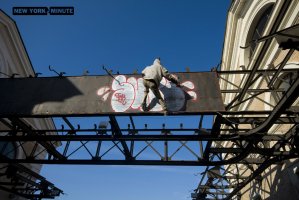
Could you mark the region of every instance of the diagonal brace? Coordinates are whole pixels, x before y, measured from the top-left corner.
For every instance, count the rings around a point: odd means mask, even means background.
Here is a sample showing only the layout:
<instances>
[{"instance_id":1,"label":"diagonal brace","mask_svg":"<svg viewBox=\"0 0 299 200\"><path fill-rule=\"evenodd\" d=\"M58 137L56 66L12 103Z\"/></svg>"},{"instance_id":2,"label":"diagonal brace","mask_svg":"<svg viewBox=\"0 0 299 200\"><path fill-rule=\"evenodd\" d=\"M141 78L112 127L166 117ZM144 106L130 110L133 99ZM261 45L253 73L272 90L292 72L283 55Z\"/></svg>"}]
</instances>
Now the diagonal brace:
<instances>
[{"instance_id":1,"label":"diagonal brace","mask_svg":"<svg viewBox=\"0 0 299 200\"><path fill-rule=\"evenodd\" d=\"M115 117L115 116L110 115L109 117L112 131L112 133L114 133L117 139L117 136L122 136L122 133L117 121ZM127 160L131 160L133 159L132 154L131 154L126 142L124 141L120 141L121 145L122 145L123 149L126 159Z\"/></svg>"},{"instance_id":2,"label":"diagonal brace","mask_svg":"<svg viewBox=\"0 0 299 200\"><path fill-rule=\"evenodd\" d=\"M47 152L52 155L56 158L63 160L66 159L62 154L57 151L53 145L47 142L41 141L39 141L39 145L40 143L46 150L47 148ZM29 135L36 135L28 125L20 119L16 118L9 118L9 120L13 123L14 123L19 126L22 130L26 131Z\"/></svg>"}]
</instances>

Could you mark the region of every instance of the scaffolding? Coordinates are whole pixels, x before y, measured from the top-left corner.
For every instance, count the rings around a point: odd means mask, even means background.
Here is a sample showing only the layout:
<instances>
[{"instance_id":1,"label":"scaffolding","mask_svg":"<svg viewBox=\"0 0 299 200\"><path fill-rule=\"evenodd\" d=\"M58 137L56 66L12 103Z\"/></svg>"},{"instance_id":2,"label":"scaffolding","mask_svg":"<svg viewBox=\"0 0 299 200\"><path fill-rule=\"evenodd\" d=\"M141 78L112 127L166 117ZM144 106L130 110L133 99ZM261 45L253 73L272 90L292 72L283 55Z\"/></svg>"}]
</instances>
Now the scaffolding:
<instances>
[{"instance_id":1,"label":"scaffolding","mask_svg":"<svg viewBox=\"0 0 299 200\"><path fill-rule=\"evenodd\" d=\"M170 113L164 118L176 116L199 118L195 128L185 128L183 124L162 124L162 128L151 128L150 121L145 123L138 120L144 116L151 117L164 116L161 112L110 113L105 115L67 113L32 116L1 114L1 122L6 128L0 130L1 134L0 141L16 143L15 150L22 151L25 156L17 158L9 158L5 153L5 148L1 150L0 163L6 163L6 172L2 174L11 177L18 177L18 182L10 182L13 186L7 186L7 183L1 182L0 189L31 199L53 198L60 195L62 191L54 186L39 175L27 169L19 163L50 164L123 165L206 166L198 186L192 194L192 199L230 199L239 195L241 190L253 180L258 181L260 176L269 166L299 157L299 133L298 118L299 110L297 104L299 89L298 68L284 68L289 59L294 53L297 46L287 44L290 48L283 61L279 66L272 66L266 69L261 67L260 63L256 63L255 68L250 70L224 71L213 70L219 79L233 85L233 89L220 90L222 95L227 94L234 96L233 100L225 106L225 110L218 111L183 113ZM61 123L61 127L51 130L33 129L26 119L50 117ZM269 109L242 110L237 108L254 100L269 104ZM289 129L277 134L270 131L274 125L290 125ZM237 74L242 75L246 81L237 85L231 81L231 77ZM251 172L249 176L243 176L235 173L241 165ZM276 100L272 102L265 102L259 95L269 93ZM80 119L98 121L89 127L83 127L80 123ZM210 127L204 127L204 118L213 118ZM266 87L255 87L256 82L268 82ZM17 189L21 181L27 185L31 183L30 187L21 187ZM289 80L280 80L282 75L288 74ZM280 87L279 81L287 82L287 87ZM33 145L29 150L25 147L29 142ZM24 173L34 178L30 180L24 177ZM150 158L144 154L149 151L153 154ZM185 152L189 154L186 158L179 157ZM124 129L123 118L128 122ZM39 156L46 153L47 157ZM108 142L110 146L102 145Z\"/></svg>"}]
</instances>

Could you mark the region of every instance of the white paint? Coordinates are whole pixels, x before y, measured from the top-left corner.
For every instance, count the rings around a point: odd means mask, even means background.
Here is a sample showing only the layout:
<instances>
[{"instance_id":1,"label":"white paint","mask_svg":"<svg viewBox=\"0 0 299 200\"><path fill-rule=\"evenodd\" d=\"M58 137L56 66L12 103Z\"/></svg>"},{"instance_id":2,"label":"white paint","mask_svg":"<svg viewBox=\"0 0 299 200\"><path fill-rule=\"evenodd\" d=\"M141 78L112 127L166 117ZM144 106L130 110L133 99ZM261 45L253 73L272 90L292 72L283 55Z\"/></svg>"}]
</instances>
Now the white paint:
<instances>
[{"instance_id":1,"label":"white paint","mask_svg":"<svg viewBox=\"0 0 299 200\"><path fill-rule=\"evenodd\" d=\"M181 84L181 85L188 88L189 89L194 89L194 85L191 81L187 81Z\"/></svg>"},{"instance_id":2,"label":"white paint","mask_svg":"<svg viewBox=\"0 0 299 200\"><path fill-rule=\"evenodd\" d=\"M193 98L191 99L195 101L196 99L197 101L197 94L193 91L188 91L187 93Z\"/></svg>"},{"instance_id":3,"label":"white paint","mask_svg":"<svg viewBox=\"0 0 299 200\"><path fill-rule=\"evenodd\" d=\"M103 101L106 101L109 96L110 88L106 86L101 88L97 91L97 94L100 96L102 96Z\"/></svg>"},{"instance_id":4,"label":"white paint","mask_svg":"<svg viewBox=\"0 0 299 200\"><path fill-rule=\"evenodd\" d=\"M139 78L137 79L133 77L129 77L131 78L128 78L128 84L129 82L132 86L133 85L135 92L135 98L133 103L131 107L133 108L131 109L136 109L140 108L141 104L142 104L144 93L144 87L142 78Z\"/></svg>"},{"instance_id":5,"label":"white paint","mask_svg":"<svg viewBox=\"0 0 299 200\"><path fill-rule=\"evenodd\" d=\"M97 95L101 97L103 101L107 101L110 94L112 94L111 99L111 105L112 109L116 112L124 112L130 109L138 109L142 110L141 107L144 95L144 87L142 78L129 77L129 78L123 75L117 75L112 83L111 88L108 86L101 87L97 92ZM185 106L186 100L185 92L174 84L164 78L163 78L160 84L159 88L161 95L166 101L167 108L171 111L179 111ZM151 108L150 107L150 111L162 111L161 105L157 102L153 102L156 98L154 94L150 91L147 98L147 105L155 106ZM194 85L191 81L187 81L181 84L183 86L187 89L193 90L195 88ZM193 91L186 91L186 93L190 95L194 101L197 99L197 94Z\"/></svg>"},{"instance_id":6,"label":"white paint","mask_svg":"<svg viewBox=\"0 0 299 200\"><path fill-rule=\"evenodd\" d=\"M130 108L134 101L135 97L135 91L134 86L130 83L128 83L126 78L124 75L120 75L116 77L112 84L112 90L115 92L112 94L111 103L112 109L116 112L124 112Z\"/></svg>"}]
</instances>

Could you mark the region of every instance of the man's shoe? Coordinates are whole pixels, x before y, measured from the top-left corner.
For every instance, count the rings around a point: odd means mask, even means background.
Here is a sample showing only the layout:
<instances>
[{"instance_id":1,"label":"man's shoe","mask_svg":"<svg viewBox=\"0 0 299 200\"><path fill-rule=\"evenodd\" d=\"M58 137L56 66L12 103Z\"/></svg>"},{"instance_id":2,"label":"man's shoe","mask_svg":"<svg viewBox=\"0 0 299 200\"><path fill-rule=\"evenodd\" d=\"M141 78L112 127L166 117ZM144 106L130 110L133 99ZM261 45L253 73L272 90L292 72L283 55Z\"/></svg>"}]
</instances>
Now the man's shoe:
<instances>
[{"instance_id":1,"label":"man's shoe","mask_svg":"<svg viewBox=\"0 0 299 200\"><path fill-rule=\"evenodd\" d=\"M141 106L143 111L146 112L148 111L148 109L145 103L141 103L143 104Z\"/></svg>"},{"instance_id":2,"label":"man's shoe","mask_svg":"<svg viewBox=\"0 0 299 200\"><path fill-rule=\"evenodd\" d=\"M162 111L164 114L165 117L168 113L168 110L165 106Z\"/></svg>"},{"instance_id":3,"label":"man's shoe","mask_svg":"<svg viewBox=\"0 0 299 200\"><path fill-rule=\"evenodd\" d=\"M167 116L168 115L168 111L166 110L163 111L164 116Z\"/></svg>"}]
</instances>

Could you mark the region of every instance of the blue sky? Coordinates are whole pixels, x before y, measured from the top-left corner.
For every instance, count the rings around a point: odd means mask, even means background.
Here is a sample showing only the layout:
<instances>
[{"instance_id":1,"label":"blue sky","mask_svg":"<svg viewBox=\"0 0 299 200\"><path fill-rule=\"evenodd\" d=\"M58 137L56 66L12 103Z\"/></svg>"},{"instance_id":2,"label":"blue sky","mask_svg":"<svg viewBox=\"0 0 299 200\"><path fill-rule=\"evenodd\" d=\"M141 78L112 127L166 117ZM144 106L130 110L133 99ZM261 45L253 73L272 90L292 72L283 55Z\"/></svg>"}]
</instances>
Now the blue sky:
<instances>
[{"instance_id":1,"label":"blue sky","mask_svg":"<svg viewBox=\"0 0 299 200\"><path fill-rule=\"evenodd\" d=\"M48 65L52 66L58 71L64 71L68 76L81 75L85 69L92 75L101 75L105 73L100 66L104 65L108 68L126 74L131 73L136 70L140 73L144 67L151 64L156 57L161 57L162 63L170 72L182 72L187 66L192 71L208 71L220 62L229 0L211 0L207 1L193 0L79 0L61 0L57 1L49 0L1 0L0 8L15 20L17 24L35 71L42 73L42 76L54 76L53 72L49 72ZM57 199L66 200L79 200L83 199L96 200L102 199L107 200L129 199L157 200L155 199L171 200L176 199L181 200L190 199L190 193L198 183L201 177L193 175L203 170L199 167L119 166L81 166L49 165L43 167L42 175L68 194ZM15 6L73 6L76 13L72 16L14 16L11 8ZM178 121L184 122L187 127L194 127L198 126L198 121L189 118L175 117L168 121L163 118L147 118L140 122L146 121L153 126L160 126L163 121L170 126Z\"/></svg>"}]
</instances>

